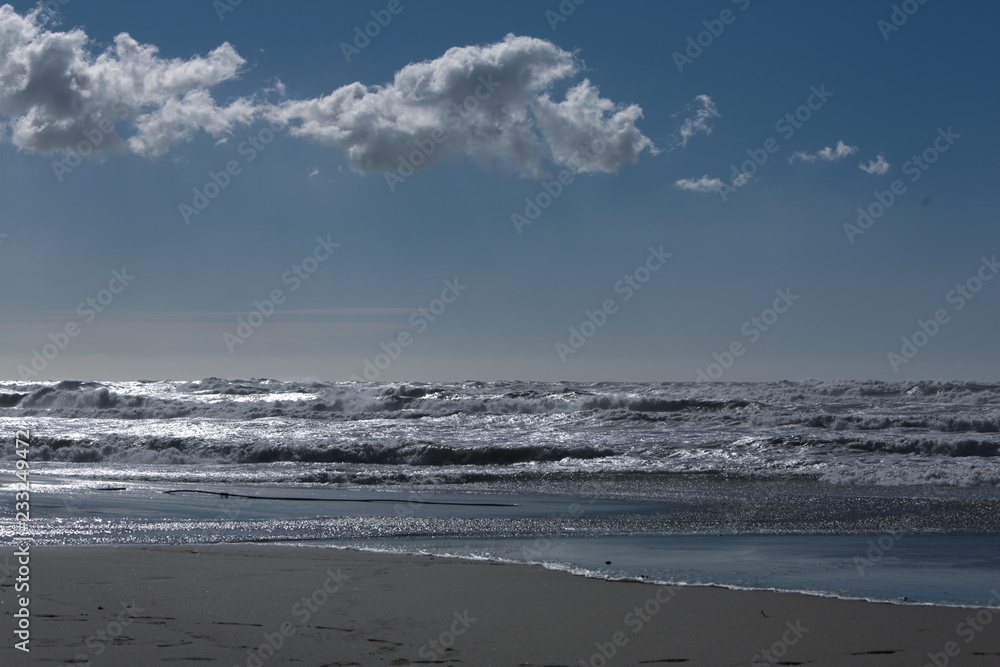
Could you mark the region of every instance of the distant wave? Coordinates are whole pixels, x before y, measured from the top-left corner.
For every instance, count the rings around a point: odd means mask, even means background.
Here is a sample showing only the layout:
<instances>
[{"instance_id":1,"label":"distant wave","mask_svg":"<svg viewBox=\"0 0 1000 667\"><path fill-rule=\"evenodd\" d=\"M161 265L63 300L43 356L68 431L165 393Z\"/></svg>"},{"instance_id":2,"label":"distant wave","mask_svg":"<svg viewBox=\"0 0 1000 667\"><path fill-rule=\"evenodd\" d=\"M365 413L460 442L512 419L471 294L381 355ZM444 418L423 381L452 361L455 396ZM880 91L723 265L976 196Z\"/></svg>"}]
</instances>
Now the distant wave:
<instances>
[{"instance_id":1,"label":"distant wave","mask_svg":"<svg viewBox=\"0 0 1000 667\"><path fill-rule=\"evenodd\" d=\"M113 434L93 439L78 439L37 435L32 440L31 454L35 460L79 462L96 462L113 461L159 463L180 463L202 461L241 463L302 462L435 466L468 465L498 465L529 462L549 462L570 459L586 460L615 455L615 451L609 448L582 446L529 445L464 447L454 447L427 441L406 441L394 443L288 443L263 440L243 443L206 442L195 438L168 437L126 438Z\"/></svg>"},{"instance_id":2,"label":"distant wave","mask_svg":"<svg viewBox=\"0 0 1000 667\"><path fill-rule=\"evenodd\" d=\"M764 383L757 385L644 384L459 383L436 385L354 383L288 383L266 380L225 380L211 378L197 382L123 383L68 382L28 385L1 383L14 391L0 391L0 416L23 417L153 419L210 418L249 420L272 417L315 420L376 419L415 419L456 415L579 415L611 420L674 421L678 416L694 421L733 420L759 426L801 425L817 429L859 431L898 429L925 429L947 433L1000 433L1000 386L975 383Z\"/></svg>"},{"instance_id":3,"label":"distant wave","mask_svg":"<svg viewBox=\"0 0 1000 667\"><path fill-rule=\"evenodd\" d=\"M25 392L0 393L0 407L12 410L11 415L77 418L98 416L137 419L179 418L195 415L250 419L268 416L292 416L311 419L365 417L376 414L383 418L397 412L408 418L460 414L540 414L594 411L659 413L740 410L751 406L747 400L719 400L675 397L666 392L621 393L611 392L600 394L562 386L539 390L479 392L456 386L379 385L346 383L336 384L303 384L253 381L228 381L213 378L194 383L162 383L161 391L142 393L143 386L132 383L106 387L98 383L64 382L52 385L28 386Z\"/></svg>"},{"instance_id":4,"label":"distant wave","mask_svg":"<svg viewBox=\"0 0 1000 667\"><path fill-rule=\"evenodd\" d=\"M994 485L1000 480L1000 384L965 382L820 381L749 383L620 383L530 382L370 383L208 378L196 381L0 383L0 420L33 426L32 459L86 464L117 463L183 465L209 462L229 464L325 464L354 466L350 474L334 470L330 478L389 480L396 476L430 479L478 479L508 468L523 474L721 474L748 478L807 477L835 483ZM0 444L0 459L11 460L16 456L10 441ZM397 468L364 471L364 466Z\"/></svg>"}]
</instances>

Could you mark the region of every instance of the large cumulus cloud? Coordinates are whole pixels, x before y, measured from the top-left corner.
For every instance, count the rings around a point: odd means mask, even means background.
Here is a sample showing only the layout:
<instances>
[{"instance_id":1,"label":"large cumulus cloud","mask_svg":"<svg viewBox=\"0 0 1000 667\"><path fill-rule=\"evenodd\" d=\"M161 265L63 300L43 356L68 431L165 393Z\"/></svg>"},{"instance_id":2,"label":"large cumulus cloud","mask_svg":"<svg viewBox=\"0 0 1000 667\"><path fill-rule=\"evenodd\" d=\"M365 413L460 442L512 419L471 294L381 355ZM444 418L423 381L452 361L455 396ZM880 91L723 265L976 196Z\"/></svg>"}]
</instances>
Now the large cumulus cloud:
<instances>
[{"instance_id":1,"label":"large cumulus cloud","mask_svg":"<svg viewBox=\"0 0 1000 667\"><path fill-rule=\"evenodd\" d=\"M0 6L0 113L9 117L9 139L19 148L46 153L72 150L82 142L88 142L95 154L128 150L153 157L165 153L173 143L191 138L200 129L216 136L227 134L235 124L249 121L256 111L250 101L242 99L220 107L208 92L209 87L236 76L245 60L226 42L203 57L198 56L187 60L161 58L155 46L141 44L126 33L118 34L112 46L95 55L84 30L55 31L47 28L44 11L38 9L21 17L10 5ZM109 133L100 130L111 124L119 128ZM119 132L124 126L126 137Z\"/></svg>"},{"instance_id":2,"label":"large cumulus cloud","mask_svg":"<svg viewBox=\"0 0 1000 667\"><path fill-rule=\"evenodd\" d=\"M287 102L270 110L271 119L290 125L290 132L345 151L351 167L361 173L374 173L397 168L401 159L435 136L437 145L417 167L422 168L438 160L466 156L478 162L499 160L527 173L538 174L545 159L581 172L613 172L626 162L634 162L642 151L654 149L652 143L634 124L643 114L637 105L622 106L602 97L588 79L571 86L560 101L553 101L554 87L577 73L581 66L573 55L542 39L509 35L501 43L453 48L437 59L407 65L397 72L392 82L382 86L346 85L319 99ZM606 146L600 152L580 150L595 143Z\"/></svg>"},{"instance_id":3,"label":"large cumulus cloud","mask_svg":"<svg viewBox=\"0 0 1000 667\"><path fill-rule=\"evenodd\" d=\"M433 60L406 65L385 85L348 84L315 99L263 102L263 92L220 104L213 95L213 86L236 78L246 62L228 42L203 55L185 59L161 57L156 46L140 43L126 33L119 34L112 45L99 52L82 29L54 30L41 9L20 16L10 5L0 6L0 119L0 137L22 149L46 153L71 151L86 142L96 155L127 151L150 157L161 156L177 143L190 140L202 131L222 141L237 127L263 117L288 128L290 134L344 151L350 167L363 175L396 169L401 158L432 139L434 148L416 168L423 168L439 160L470 159L478 164L504 163L525 174L540 175L547 161L580 172L613 172L655 146L635 125L643 114L638 104L622 105L602 97L590 79L575 80L583 66L574 55L543 39L508 35L502 42L480 46L455 47Z\"/></svg>"}]
</instances>

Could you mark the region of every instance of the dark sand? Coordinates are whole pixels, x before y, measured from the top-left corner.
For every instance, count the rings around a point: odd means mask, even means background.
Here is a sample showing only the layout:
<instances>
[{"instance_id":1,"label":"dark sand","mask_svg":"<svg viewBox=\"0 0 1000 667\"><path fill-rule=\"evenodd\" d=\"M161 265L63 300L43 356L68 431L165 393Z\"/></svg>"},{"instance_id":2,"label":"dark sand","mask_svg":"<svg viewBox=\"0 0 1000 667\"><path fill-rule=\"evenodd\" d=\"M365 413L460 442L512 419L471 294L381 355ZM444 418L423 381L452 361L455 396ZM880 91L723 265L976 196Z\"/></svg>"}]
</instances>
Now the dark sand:
<instances>
[{"instance_id":1,"label":"dark sand","mask_svg":"<svg viewBox=\"0 0 1000 667\"><path fill-rule=\"evenodd\" d=\"M326 549L257 545L210 545L206 546L34 548L31 553L31 653L13 649L16 597L10 577L0 587L3 614L0 664L144 666L153 664L294 665L593 665L658 665L713 666L762 664L932 666L928 652L942 665L1000 665L1000 623L989 623L999 610L977 610L865 603L799 595L594 580L535 567ZM773 647L778 654L769 659L761 651Z\"/></svg>"}]
</instances>

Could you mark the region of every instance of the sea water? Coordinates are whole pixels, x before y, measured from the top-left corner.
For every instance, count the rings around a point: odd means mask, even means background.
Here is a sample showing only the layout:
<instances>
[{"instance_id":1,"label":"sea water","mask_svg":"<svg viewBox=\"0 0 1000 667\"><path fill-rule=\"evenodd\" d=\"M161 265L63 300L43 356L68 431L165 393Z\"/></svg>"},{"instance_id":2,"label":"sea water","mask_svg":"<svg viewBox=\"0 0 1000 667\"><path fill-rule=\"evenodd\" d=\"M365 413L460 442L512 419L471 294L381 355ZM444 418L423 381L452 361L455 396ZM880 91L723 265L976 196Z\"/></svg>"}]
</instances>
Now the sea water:
<instances>
[{"instance_id":1,"label":"sea water","mask_svg":"<svg viewBox=\"0 0 1000 667\"><path fill-rule=\"evenodd\" d=\"M360 548L534 563L589 575L683 584L711 584L924 603L997 604L993 590L1000 588L1000 385L965 382L593 383L485 382L423 383L290 382L210 379L190 382L121 382L0 383L0 429L3 433L0 540L9 545L14 537L15 432L30 430L31 532L36 544L267 542Z\"/></svg>"}]
</instances>

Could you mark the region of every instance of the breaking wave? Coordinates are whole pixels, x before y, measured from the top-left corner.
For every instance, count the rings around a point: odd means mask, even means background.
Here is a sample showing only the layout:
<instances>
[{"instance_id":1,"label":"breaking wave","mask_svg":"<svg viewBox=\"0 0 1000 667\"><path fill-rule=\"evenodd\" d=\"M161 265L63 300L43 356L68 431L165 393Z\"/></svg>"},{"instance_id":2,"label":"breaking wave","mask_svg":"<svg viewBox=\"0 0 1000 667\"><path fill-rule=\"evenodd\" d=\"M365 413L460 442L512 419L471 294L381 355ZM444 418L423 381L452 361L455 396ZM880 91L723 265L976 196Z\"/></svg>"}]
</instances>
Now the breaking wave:
<instances>
[{"instance_id":1,"label":"breaking wave","mask_svg":"<svg viewBox=\"0 0 1000 667\"><path fill-rule=\"evenodd\" d=\"M1000 479L1000 385L968 382L791 382L718 384L672 383L465 382L447 383L367 383L208 378L198 381L0 383L0 420L33 428L32 459L85 464L108 462L179 465L209 462L228 464L331 464L353 466L350 478L363 479L365 466L463 469L462 479L494 475L501 468L582 475L630 473L717 474L745 477L807 476L837 484L887 484L996 485ZM379 472L372 479L412 476L412 471ZM13 443L4 442L0 458L14 459ZM454 471L437 477L455 479Z\"/></svg>"}]
</instances>

